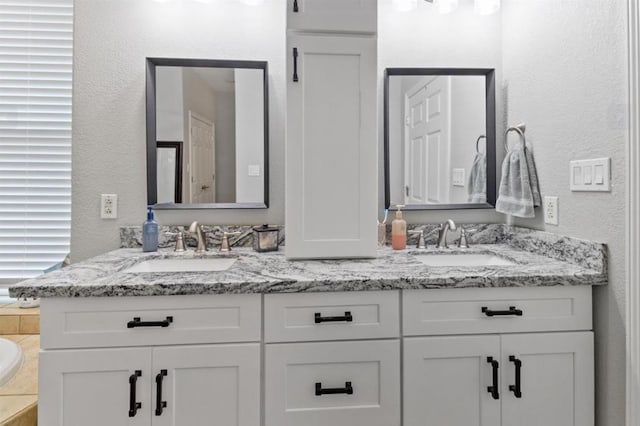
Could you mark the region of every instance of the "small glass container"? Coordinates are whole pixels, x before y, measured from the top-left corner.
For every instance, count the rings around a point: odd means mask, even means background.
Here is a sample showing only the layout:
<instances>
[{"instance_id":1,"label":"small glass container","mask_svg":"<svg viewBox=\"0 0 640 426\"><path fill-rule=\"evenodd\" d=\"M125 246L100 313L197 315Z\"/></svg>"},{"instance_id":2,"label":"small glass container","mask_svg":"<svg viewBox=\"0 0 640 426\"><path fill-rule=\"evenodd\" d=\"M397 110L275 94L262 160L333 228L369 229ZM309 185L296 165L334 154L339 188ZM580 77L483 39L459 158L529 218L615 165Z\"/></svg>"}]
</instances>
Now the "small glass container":
<instances>
[{"instance_id":1,"label":"small glass container","mask_svg":"<svg viewBox=\"0 0 640 426\"><path fill-rule=\"evenodd\" d=\"M263 252L278 251L279 245L279 227L271 227L267 225L262 226L253 228L253 249L257 252Z\"/></svg>"}]
</instances>

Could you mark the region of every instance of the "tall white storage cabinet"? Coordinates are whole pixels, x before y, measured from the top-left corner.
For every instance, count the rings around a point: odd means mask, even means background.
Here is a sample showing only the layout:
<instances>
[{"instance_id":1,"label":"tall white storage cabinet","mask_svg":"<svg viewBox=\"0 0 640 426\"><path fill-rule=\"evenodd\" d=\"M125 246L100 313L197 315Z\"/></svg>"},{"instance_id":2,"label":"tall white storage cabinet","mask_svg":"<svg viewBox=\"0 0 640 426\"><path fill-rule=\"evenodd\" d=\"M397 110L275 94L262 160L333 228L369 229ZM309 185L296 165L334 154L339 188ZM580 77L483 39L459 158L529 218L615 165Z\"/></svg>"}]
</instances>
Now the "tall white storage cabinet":
<instances>
[{"instance_id":1,"label":"tall white storage cabinet","mask_svg":"<svg viewBox=\"0 0 640 426\"><path fill-rule=\"evenodd\" d=\"M314 34L300 30L306 19L299 18L295 27L288 33L289 70L287 92L286 205L287 240L286 251L288 258L327 258L374 257L376 248L377 172L377 118L376 75L377 71L376 38L374 33L346 34L352 30L345 21L340 2L328 2L322 5L323 14L309 14L308 21L313 23ZM357 17L354 28L361 29L363 19L370 19L375 29L376 15L374 10ZM336 22L344 22L343 34L334 32ZM303 3L309 8L320 1L307 1ZM370 4L376 1L346 3Z\"/></svg>"}]
</instances>

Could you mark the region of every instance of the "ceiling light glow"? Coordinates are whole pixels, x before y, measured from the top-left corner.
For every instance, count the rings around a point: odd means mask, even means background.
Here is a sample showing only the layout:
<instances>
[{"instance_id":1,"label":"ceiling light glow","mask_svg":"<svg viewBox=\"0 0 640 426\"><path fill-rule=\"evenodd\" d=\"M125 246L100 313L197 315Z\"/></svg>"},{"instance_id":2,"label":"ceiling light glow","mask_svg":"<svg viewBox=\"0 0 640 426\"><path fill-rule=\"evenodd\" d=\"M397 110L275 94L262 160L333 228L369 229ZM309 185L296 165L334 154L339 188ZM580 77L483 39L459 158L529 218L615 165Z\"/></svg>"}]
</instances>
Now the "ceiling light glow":
<instances>
[{"instance_id":1,"label":"ceiling light glow","mask_svg":"<svg viewBox=\"0 0 640 426\"><path fill-rule=\"evenodd\" d=\"M474 0L474 10L476 14L481 15L491 15L495 13L500 10L501 4L501 0Z\"/></svg>"}]
</instances>

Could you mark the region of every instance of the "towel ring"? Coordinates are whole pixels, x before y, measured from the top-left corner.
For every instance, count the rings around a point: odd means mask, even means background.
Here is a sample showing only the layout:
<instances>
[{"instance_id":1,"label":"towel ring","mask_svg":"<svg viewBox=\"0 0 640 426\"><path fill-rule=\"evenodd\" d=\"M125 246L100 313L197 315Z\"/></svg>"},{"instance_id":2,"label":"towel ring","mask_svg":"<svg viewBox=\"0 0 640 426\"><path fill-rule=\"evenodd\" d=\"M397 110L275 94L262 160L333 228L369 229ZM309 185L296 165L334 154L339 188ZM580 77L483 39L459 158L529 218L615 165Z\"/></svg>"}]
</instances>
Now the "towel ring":
<instances>
[{"instance_id":1,"label":"towel ring","mask_svg":"<svg viewBox=\"0 0 640 426\"><path fill-rule=\"evenodd\" d=\"M480 154L479 145L480 140L485 139L487 139L485 135L482 135L477 139L476 144L476 153L479 154Z\"/></svg>"},{"instance_id":2,"label":"towel ring","mask_svg":"<svg viewBox=\"0 0 640 426\"><path fill-rule=\"evenodd\" d=\"M525 133L526 127L523 123L519 125L514 127L509 127L505 133L505 139L504 144L505 152L507 153L511 152L509 145L508 136L510 132L515 132L519 134L521 142L522 149L526 149L526 138Z\"/></svg>"}]
</instances>

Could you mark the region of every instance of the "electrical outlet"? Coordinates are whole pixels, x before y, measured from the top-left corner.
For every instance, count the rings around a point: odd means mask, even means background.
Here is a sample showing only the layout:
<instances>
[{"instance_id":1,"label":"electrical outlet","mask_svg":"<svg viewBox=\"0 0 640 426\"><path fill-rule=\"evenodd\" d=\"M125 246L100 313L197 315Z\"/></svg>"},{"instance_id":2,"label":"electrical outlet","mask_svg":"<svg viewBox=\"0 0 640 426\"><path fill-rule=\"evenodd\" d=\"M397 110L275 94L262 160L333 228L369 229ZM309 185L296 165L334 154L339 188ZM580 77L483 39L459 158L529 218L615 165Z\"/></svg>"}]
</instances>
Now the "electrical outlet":
<instances>
[{"instance_id":1,"label":"electrical outlet","mask_svg":"<svg viewBox=\"0 0 640 426\"><path fill-rule=\"evenodd\" d=\"M102 219L116 219L118 211L117 210L117 194L101 194L101 208L100 215Z\"/></svg>"},{"instance_id":2,"label":"electrical outlet","mask_svg":"<svg viewBox=\"0 0 640 426\"><path fill-rule=\"evenodd\" d=\"M558 201L558 197L544 197L544 219L546 224L555 225L557 226L559 224Z\"/></svg>"}]
</instances>

